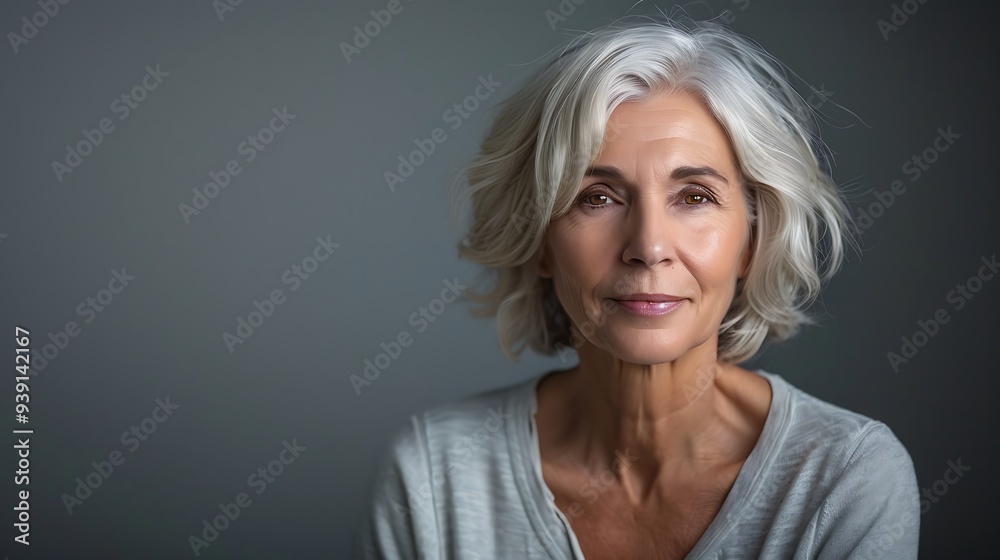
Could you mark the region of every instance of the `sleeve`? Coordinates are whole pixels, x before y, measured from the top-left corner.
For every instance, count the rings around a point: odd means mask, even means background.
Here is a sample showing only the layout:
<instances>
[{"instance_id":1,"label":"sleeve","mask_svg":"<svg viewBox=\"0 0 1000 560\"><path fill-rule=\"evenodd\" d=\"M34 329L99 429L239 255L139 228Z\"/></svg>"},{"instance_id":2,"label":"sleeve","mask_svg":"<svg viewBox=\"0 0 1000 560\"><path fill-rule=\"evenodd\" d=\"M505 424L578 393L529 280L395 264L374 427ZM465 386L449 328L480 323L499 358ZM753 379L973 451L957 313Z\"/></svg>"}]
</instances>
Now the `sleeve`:
<instances>
[{"instance_id":1,"label":"sleeve","mask_svg":"<svg viewBox=\"0 0 1000 560\"><path fill-rule=\"evenodd\" d=\"M369 503L354 539L353 555L356 560L393 559L418 560L438 558L437 542L437 526L430 481L430 464L417 417L413 416L410 423L395 433L390 443L379 459Z\"/></svg>"},{"instance_id":2,"label":"sleeve","mask_svg":"<svg viewBox=\"0 0 1000 560\"><path fill-rule=\"evenodd\" d=\"M874 421L859 437L855 448L837 481L821 506L817 527L815 558L823 560L854 558L874 558L908 560L917 559L920 515L919 491L912 459L902 444L884 423Z\"/></svg>"}]
</instances>

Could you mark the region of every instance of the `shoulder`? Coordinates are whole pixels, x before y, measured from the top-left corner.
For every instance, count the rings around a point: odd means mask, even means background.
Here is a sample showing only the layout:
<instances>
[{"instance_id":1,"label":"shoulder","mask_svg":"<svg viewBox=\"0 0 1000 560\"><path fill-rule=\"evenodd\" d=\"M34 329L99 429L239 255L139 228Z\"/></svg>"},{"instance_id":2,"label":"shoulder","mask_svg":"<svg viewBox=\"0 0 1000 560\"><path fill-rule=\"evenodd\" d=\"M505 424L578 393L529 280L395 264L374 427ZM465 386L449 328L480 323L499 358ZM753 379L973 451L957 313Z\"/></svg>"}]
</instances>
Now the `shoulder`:
<instances>
[{"instance_id":1,"label":"shoulder","mask_svg":"<svg viewBox=\"0 0 1000 560\"><path fill-rule=\"evenodd\" d=\"M476 520L485 516L499 504L513 499L515 492L497 480L496 471L510 470L506 436L513 414L510 405L516 405L529 386L528 380L431 407L414 414L392 434L379 459L369 509L357 544L360 557L415 557L419 555L435 556L441 544L442 526L456 527L455 511L466 511Z\"/></svg>"},{"instance_id":2,"label":"shoulder","mask_svg":"<svg viewBox=\"0 0 1000 560\"><path fill-rule=\"evenodd\" d=\"M779 479L782 493L810 513L807 543L814 553L824 549L830 557L852 550L879 547L879 554L890 558L915 556L920 510L918 488L913 462L905 446L885 423L824 401L806 393L773 375L771 381L783 385L787 393L785 407L786 420L780 451L771 472Z\"/></svg>"},{"instance_id":3,"label":"shoulder","mask_svg":"<svg viewBox=\"0 0 1000 560\"><path fill-rule=\"evenodd\" d=\"M876 455L880 457L911 461L904 446L885 423L820 399L792 385L779 376L772 374L766 374L772 385L782 385L781 393L785 394L783 430L783 447L800 455L821 454L839 457L840 461L831 461L830 466L835 468L835 464L844 467L864 456Z\"/></svg>"},{"instance_id":4,"label":"shoulder","mask_svg":"<svg viewBox=\"0 0 1000 560\"><path fill-rule=\"evenodd\" d=\"M411 453L420 451L432 460L446 459L453 452L461 453L463 446L474 442L476 448L495 446L503 442L505 433L511 422L513 414L512 405L517 405L531 380L486 391L446 403L429 407L411 416L409 421L394 434L389 445L390 451L397 453Z\"/></svg>"},{"instance_id":5,"label":"shoulder","mask_svg":"<svg viewBox=\"0 0 1000 560\"><path fill-rule=\"evenodd\" d=\"M452 479L460 478L463 485L491 484L491 473L510 468L508 439L513 431L512 423L516 410L524 410L534 378L427 408L410 416L407 422L393 433L381 457L379 484L389 481L405 479L406 484L400 485L410 492L423 489L425 498L435 491L443 491Z\"/></svg>"},{"instance_id":6,"label":"shoulder","mask_svg":"<svg viewBox=\"0 0 1000 560\"><path fill-rule=\"evenodd\" d=\"M795 492L809 494L809 502L819 502L836 485L842 485L853 477L866 477L876 473L889 477L915 478L912 460L904 445L890 428L883 422L822 400L799 389L776 374L759 371L773 386L772 407L761 443L767 457L762 465L771 493Z\"/></svg>"}]
</instances>

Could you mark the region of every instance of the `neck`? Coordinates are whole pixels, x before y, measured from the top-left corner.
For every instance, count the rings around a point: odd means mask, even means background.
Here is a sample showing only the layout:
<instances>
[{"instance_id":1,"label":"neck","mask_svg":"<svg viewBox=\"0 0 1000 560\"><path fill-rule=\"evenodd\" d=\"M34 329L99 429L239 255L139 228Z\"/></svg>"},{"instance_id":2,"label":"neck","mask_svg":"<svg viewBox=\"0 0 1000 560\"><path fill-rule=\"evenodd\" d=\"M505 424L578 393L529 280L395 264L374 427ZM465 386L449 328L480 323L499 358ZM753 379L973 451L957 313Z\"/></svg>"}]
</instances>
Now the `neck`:
<instances>
[{"instance_id":1,"label":"neck","mask_svg":"<svg viewBox=\"0 0 1000 560\"><path fill-rule=\"evenodd\" d=\"M611 465L627 465L627 469L613 469L620 482L638 499L649 493L659 480L673 480L742 462L750 452L763 423L769 404L768 399L761 415L760 398L748 403L750 391L744 369L717 361L716 344L713 340L670 362L643 366L626 362L587 342L579 348L580 366L566 372L564 385L556 390L564 403L553 424L558 427L549 443L564 460L582 461L584 469L594 473L604 472Z\"/></svg>"}]
</instances>

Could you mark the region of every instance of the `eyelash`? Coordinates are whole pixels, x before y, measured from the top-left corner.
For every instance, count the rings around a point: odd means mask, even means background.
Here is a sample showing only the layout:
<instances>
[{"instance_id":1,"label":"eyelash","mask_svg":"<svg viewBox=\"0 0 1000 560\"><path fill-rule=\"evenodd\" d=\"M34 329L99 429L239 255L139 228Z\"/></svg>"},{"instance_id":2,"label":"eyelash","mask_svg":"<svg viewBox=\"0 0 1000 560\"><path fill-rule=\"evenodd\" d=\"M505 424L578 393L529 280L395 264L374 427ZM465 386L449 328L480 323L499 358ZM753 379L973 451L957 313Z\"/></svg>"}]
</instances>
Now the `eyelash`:
<instances>
[{"instance_id":1,"label":"eyelash","mask_svg":"<svg viewBox=\"0 0 1000 560\"><path fill-rule=\"evenodd\" d=\"M682 204L685 206L695 207L707 204L714 204L718 205L718 201L709 190L699 185L694 188L687 189L679 193L682 199L692 195L696 196L700 196L706 201L696 204ZM585 193L579 198L578 203L587 210L596 211L600 211L605 207L613 206L610 204L604 204L594 205L587 202L589 198L600 195L606 197L610 200L613 197L602 189L598 189Z\"/></svg>"}]
</instances>

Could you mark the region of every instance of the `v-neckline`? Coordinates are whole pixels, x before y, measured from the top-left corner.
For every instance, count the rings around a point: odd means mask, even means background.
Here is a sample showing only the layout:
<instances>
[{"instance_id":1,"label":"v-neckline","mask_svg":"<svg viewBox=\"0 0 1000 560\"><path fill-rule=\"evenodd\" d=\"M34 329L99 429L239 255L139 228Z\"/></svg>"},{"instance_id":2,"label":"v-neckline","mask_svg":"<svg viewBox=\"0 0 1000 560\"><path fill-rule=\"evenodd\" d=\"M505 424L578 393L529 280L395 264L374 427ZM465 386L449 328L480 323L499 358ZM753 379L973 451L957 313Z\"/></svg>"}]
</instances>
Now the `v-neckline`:
<instances>
[{"instance_id":1,"label":"v-neckline","mask_svg":"<svg viewBox=\"0 0 1000 560\"><path fill-rule=\"evenodd\" d=\"M549 556L564 548L558 543L567 538L572 555L565 560L585 560L577 536L562 511L555 505L554 495L544 481L535 415L538 409L537 388L541 380L554 372L548 372L525 383L510 406L517 419L508 426L511 458L514 463L515 474L514 478L528 512L530 522ZM780 376L760 370L754 371L770 383L772 391L770 407L761 433L753 449L742 466L731 489L716 516L686 557L686 560L699 558L728 534L739 520L741 511L759 489L766 474L778 453L787 430L789 409L787 402L789 392L786 382ZM561 526L553 527L553 516Z\"/></svg>"}]
</instances>

